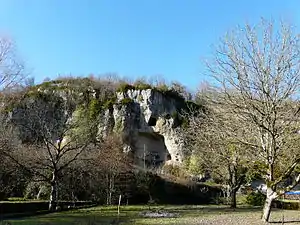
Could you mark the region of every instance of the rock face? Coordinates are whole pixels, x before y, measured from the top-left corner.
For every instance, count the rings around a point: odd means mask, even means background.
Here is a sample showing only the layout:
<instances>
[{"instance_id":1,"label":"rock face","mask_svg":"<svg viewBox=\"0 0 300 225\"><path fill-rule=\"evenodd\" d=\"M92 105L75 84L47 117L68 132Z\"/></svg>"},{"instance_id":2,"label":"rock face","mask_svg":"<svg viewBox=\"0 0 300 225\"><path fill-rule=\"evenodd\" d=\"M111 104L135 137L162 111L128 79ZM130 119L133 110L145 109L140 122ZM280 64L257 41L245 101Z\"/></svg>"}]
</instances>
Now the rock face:
<instances>
[{"instance_id":1,"label":"rock face","mask_svg":"<svg viewBox=\"0 0 300 225\"><path fill-rule=\"evenodd\" d=\"M147 89L145 90L129 90L117 93L117 103L103 113L102 119L98 127L98 137L100 138L106 135L111 130L122 133L126 144L125 151L132 152L134 156L135 163L141 166L158 166L164 163L173 164L181 164L185 154L184 152L185 148L183 132L180 125L179 112L182 107L182 103L173 98L153 89Z\"/></svg>"},{"instance_id":2,"label":"rock face","mask_svg":"<svg viewBox=\"0 0 300 225\"><path fill-rule=\"evenodd\" d=\"M185 139L182 124L183 120L180 115L181 111L186 105L184 99L176 95L154 89L150 89L136 90L135 88L116 93L112 91L109 99L107 96L99 97L100 89L105 87L96 88L86 85L82 85L81 90L78 86L80 84L49 83L37 88L30 92L28 100L33 102L29 104L26 113L22 108L18 107L12 111L11 120L19 120L21 124L25 123L32 124L32 121L23 118L32 118L31 111L39 118L45 117L49 127L55 132L56 127L64 126L65 123L75 118L80 106L90 109L91 106L95 106L93 111L96 115L98 126L95 132L98 139L103 138L111 132L121 133L125 144L124 151L131 153L137 165L151 167L157 167L164 164L181 164L185 156ZM33 129L37 132L29 132L20 127L20 136L22 141L26 140L29 142L38 136L38 129ZM65 106L68 110L62 110ZM50 95L51 101L47 100ZM105 105L108 101L109 105ZM94 105L90 104L92 101Z\"/></svg>"}]
</instances>

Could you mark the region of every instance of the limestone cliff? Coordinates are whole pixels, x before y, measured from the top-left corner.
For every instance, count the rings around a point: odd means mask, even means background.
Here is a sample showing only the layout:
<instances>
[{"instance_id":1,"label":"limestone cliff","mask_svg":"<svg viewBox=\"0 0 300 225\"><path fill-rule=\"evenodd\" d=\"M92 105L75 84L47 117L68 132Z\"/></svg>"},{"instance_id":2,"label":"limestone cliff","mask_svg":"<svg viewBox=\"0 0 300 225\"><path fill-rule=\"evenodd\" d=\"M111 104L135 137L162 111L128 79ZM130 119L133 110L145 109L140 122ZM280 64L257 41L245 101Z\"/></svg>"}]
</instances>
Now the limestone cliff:
<instances>
[{"instance_id":1,"label":"limestone cliff","mask_svg":"<svg viewBox=\"0 0 300 225\"><path fill-rule=\"evenodd\" d=\"M77 81L71 80L73 82L50 82L34 87L24 95L24 98L38 98L43 104L38 103L45 108L49 111L46 115L50 117L55 115L59 118L65 118L60 120L53 118L46 121L50 124L52 120L59 121L70 121L74 117L80 108L91 108L91 115L97 123L95 134L97 139L99 140L107 135L111 132L117 132L122 135L125 144L124 151L132 153L135 163L142 166L158 166L165 163L176 164L181 164L186 154L185 149L185 138L182 126L184 121L180 114L187 104L183 98L169 91L162 91L155 88L135 88L129 85L126 89L116 91L116 89L108 89L103 85L96 86L89 80L86 79ZM21 108L13 108L12 119L18 119L23 121L23 117L26 117ZM54 97L59 104L50 103L47 96ZM24 137L31 137L28 131L23 130ZM68 109L61 110L68 105ZM38 108L37 104L33 103Z\"/></svg>"},{"instance_id":2,"label":"limestone cliff","mask_svg":"<svg viewBox=\"0 0 300 225\"><path fill-rule=\"evenodd\" d=\"M185 153L184 135L182 131L179 113L183 106L181 102L158 91L153 89L147 89L145 90L129 90L117 93L117 102L111 108L106 110L103 115L103 119L99 124L98 129L98 136L100 137L107 134L111 130L122 133L126 144L125 151L132 151L135 158L135 162L141 165L145 163L149 166L156 166L166 162L174 164L182 163Z\"/></svg>"}]
</instances>

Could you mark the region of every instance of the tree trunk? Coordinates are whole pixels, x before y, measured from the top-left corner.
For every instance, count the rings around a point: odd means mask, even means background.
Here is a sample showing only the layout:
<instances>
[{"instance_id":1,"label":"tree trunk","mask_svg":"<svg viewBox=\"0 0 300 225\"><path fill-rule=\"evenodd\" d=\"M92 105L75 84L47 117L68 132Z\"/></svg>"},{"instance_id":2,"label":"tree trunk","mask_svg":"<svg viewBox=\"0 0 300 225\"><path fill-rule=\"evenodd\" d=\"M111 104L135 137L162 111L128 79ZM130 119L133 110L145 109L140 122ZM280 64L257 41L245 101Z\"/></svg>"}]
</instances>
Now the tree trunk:
<instances>
[{"instance_id":1,"label":"tree trunk","mask_svg":"<svg viewBox=\"0 0 300 225\"><path fill-rule=\"evenodd\" d=\"M39 189L38 193L36 197L37 200L40 200L43 188L43 186L40 186Z\"/></svg>"},{"instance_id":2,"label":"tree trunk","mask_svg":"<svg viewBox=\"0 0 300 225\"><path fill-rule=\"evenodd\" d=\"M113 176L107 175L108 188L107 189L107 205L112 205L112 194L114 187L114 185Z\"/></svg>"},{"instance_id":3,"label":"tree trunk","mask_svg":"<svg viewBox=\"0 0 300 225\"><path fill-rule=\"evenodd\" d=\"M149 190L148 194L149 198L148 202L149 210L151 210L151 204L153 204L153 201L152 196Z\"/></svg>"},{"instance_id":4,"label":"tree trunk","mask_svg":"<svg viewBox=\"0 0 300 225\"><path fill-rule=\"evenodd\" d=\"M264 202L263 213L262 220L265 222L269 222L270 215L271 213L271 207L273 199L267 197L265 203Z\"/></svg>"},{"instance_id":5,"label":"tree trunk","mask_svg":"<svg viewBox=\"0 0 300 225\"><path fill-rule=\"evenodd\" d=\"M263 211L262 220L265 222L269 222L271 212L271 208L273 200L278 196L277 193L270 188L267 188L267 190L266 199L264 204Z\"/></svg>"},{"instance_id":6,"label":"tree trunk","mask_svg":"<svg viewBox=\"0 0 300 225\"><path fill-rule=\"evenodd\" d=\"M230 208L236 208L236 195L237 191L236 190L231 188L230 191L229 195L230 193Z\"/></svg>"},{"instance_id":7,"label":"tree trunk","mask_svg":"<svg viewBox=\"0 0 300 225\"><path fill-rule=\"evenodd\" d=\"M107 177L107 183L106 198L106 204L109 205L109 200L110 186L110 181L108 173L106 179Z\"/></svg>"},{"instance_id":8,"label":"tree trunk","mask_svg":"<svg viewBox=\"0 0 300 225\"><path fill-rule=\"evenodd\" d=\"M56 209L57 203L57 176L56 172L53 172L52 174L52 178L50 183L51 185L51 189L49 205L49 209L50 211L54 211Z\"/></svg>"},{"instance_id":9,"label":"tree trunk","mask_svg":"<svg viewBox=\"0 0 300 225\"><path fill-rule=\"evenodd\" d=\"M112 174L111 181L110 194L110 203L112 206L113 201L112 203L112 195L114 191L114 177Z\"/></svg>"},{"instance_id":10,"label":"tree trunk","mask_svg":"<svg viewBox=\"0 0 300 225\"><path fill-rule=\"evenodd\" d=\"M153 199L152 200L152 196L150 192L151 191L148 192L149 200L148 200L150 203Z\"/></svg>"},{"instance_id":11,"label":"tree trunk","mask_svg":"<svg viewBox=\"0 0 300 225\"><path fill-rule=\"evenodd\" d=\"M56 189L56 202L60 201L59 200L59 190L57 178L55 182L56 184L55 183Z\"/></svg>"}]
</instances>

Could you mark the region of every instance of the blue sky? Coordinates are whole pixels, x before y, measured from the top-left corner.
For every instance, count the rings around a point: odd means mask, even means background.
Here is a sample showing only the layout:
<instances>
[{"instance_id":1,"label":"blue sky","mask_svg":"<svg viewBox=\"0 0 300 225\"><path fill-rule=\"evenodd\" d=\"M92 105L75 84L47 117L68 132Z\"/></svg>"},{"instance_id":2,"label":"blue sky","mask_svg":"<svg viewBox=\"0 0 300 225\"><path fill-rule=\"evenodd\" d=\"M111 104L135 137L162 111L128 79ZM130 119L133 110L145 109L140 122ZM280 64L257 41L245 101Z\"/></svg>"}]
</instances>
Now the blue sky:
<instances>
[{"instance_id":1,"label":"blue sky","mask_svg":"<svg viewBox=\"0 0 300 225\"><path fill-rule=\"evenodd\" d=\"M218 0L79 0L0 0L0 31L12 36L18 45L18 50L38 83L46 77L54 78L59 74L70 74L83 76L92 73L96 74L113 73L130 77L163 75L167 80L177 80L194 89L205 77L205 68L201 61L212 52L211 45L218 43L218 39L228 30L239 24L258 22L261 17L286 20L298 26L300 25L300 0L283 1L279 0Z\"/></svg>"}]
</instances>

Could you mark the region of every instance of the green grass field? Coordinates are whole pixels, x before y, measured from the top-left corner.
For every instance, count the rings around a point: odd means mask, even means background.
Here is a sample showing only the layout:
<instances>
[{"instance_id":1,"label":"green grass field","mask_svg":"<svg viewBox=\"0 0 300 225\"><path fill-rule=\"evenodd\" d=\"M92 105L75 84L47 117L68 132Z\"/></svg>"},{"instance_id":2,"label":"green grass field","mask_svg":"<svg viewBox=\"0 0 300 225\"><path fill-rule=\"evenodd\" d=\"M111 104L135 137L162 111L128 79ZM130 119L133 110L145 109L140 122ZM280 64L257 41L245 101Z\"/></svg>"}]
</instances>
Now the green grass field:
<instances>
[{"instance_id":1,"label":"green grass field","mask_svg":"<svg viewBox=\"0 0 300 225\"><path fill-rule=\"evenodd\" d=\"M117 217L117 207L97 207L86 209L82 209L70 211L31 217L14 219L0 223L1 225L5 224L20 225L50 225L75 224L79 225L118 224L128 225L131 224L149 225L164 224L197 224L201 225L218 224L228 225L231 224L236 225L240 224L253 225L265 224L260 221L261 209L252 207L241 207L235 210L230 209L226 206L212 205L206 206L160 206L152 207L152 209L157 208L163 209L170 212L174 212L178 213L178 217L172 218L144 218L139 215L139 212L148 210L148 206L125 206L121 207L121 211L120 218ZM284 215L285 223L283 224L300 224L300 211L282 210L273 210L271 216L271 221L276 224L281 224L283 214Z\"/></svg>"}]
</instances>

